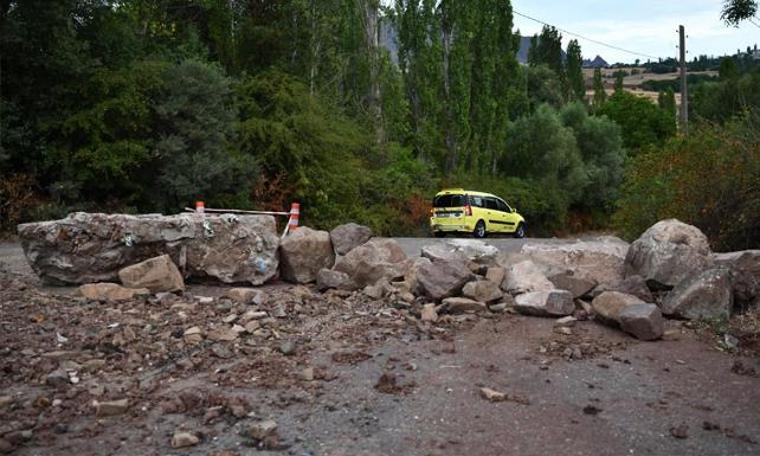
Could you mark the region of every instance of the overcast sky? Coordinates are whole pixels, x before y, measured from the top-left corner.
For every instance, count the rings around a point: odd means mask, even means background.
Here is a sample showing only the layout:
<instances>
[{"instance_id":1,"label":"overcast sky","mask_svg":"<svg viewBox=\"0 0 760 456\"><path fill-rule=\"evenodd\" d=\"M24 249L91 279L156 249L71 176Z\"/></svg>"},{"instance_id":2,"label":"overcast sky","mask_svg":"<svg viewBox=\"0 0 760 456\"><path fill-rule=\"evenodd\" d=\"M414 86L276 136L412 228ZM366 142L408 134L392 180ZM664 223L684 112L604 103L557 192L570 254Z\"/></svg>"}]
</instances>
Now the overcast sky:
<instances>
[{"instance_id":1,"label":"overcast sky","mask_svg":"<svg viewBox=\"0 0 760 456\"><path fill-rule=\"evenodd\" d=\"M760 44L760 29L749 22L744 23L738 28L726 27L720 19L722 0L605 0L601 1L583 0L512 0L514 11L534 17L566 30L603 42L647 55L667 57L677 55L678 35L676 31L679 24L685 25L688 37L687 46L690 59L701 54L716 55L734 54L737 49L745 50L748 45ZM592 58L599 54L610 63L621 62L632 62L638 57L579 39L585 58ZM525 37L540 32L542 25L515 14L515 25ZM563 44L573 37L563 34ZM639 57L644 62L646 57Z\"/></svg>"}]
</instances>

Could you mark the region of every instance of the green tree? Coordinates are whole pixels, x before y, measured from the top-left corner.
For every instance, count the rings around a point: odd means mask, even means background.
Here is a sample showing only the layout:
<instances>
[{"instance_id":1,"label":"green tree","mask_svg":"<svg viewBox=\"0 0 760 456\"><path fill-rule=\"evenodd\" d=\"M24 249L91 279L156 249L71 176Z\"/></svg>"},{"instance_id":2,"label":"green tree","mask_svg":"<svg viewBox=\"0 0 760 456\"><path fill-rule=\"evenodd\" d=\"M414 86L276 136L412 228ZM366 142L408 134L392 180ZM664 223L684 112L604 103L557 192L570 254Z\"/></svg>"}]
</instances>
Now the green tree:
<instances>
[{"instance_id":1,"label":"green tree","mask_svg":"<svg viewBox=\"0 0 760 456\"><path fill-rule=\"evenodd\" d=\"M584 100L586 91L585 84L585 80L582 67L583 62L582 57L581 48L577 40L571 40L568 45L567 50L567 58L566 62L568 83L570 87L570 98L576 100Z\"/></svg>"},{"instance_id":2,"label":"green tree","mask_svg":"<svg viewBox=\"0 0 760 456\"><path fill-rule=\"evenodd\" d=\"M614 89L615 93L619 93L623 92L624 88L624 72L617 72L615 76L615 78Z\"/></svg>"},{"instance_id":3,"label":"green tree","mask_svg":"<svg viewBox=\"0 0 760 456\"><path fill-rule=\"evenodd\" d=\"M671 117L675 118L677 111L677 107L676 103L675 94L672 88L669 88L664 91L658 93L658 103L659 107L669 114Z\"/></svg>"},{"instance_id":4,"label":"green tree","mask_svg":"<svg viewBox=\"0 0 760 456\"><path fill-rule=\"evenodd\" d=\"M252 154L241 154L233 147L236 112L234 107L230 80L216 66L196 61L185 61L168 69L164 74L164 85L155 105L158 138L154 147L159 169L156 192L165 195L164 210L174 210L201 197L211 202L226 199L239 199L237 195L249 193L253 176Z\"/></svg>"},{"instance_id":5,"label":"green tree","mask_svg":"<svg viewBox=\"0 0 760 456\"><path fill-rule=\"evenodd\" d=\"M741 21L750 20L757 17L758 9L758 3L754 0L725 0L722 12L721 19L724 20L727 25L738 26Z\"/></svg>"},{"instance_id":6,"label":"green tree","mask_svg":"<svg viewBox=\"0 0 760 456\"><path fill-rule=\"evenodd\" d=\"M739 72L736 64L733 58L729 57L724 57L720 62L719 75L721 79L732 79L737 77Z\"/></svg>"},{"instance_id":7,"label":"green tree","mask_svg":"<svg viewBox=\"0 0 760 456\"><path fill-rule=\"evenodd\" d=\"M598 110L605 103L607 99L607 95L602 76L601 68L597 68L594 70L593 83L593 87L594 93L592 101L592 105L595 110Z\"/></svg>"},{"instance_id":8,"label":"green tree","mask_svg":"<svg viewBox=\"0 0 760 456\"><path fill-rule=\"evenodd\" d=\"M646 99L623 91L616 93L599 109L598 113L607 116L621 127L624 145L632 155L637 154L640 149L651 145L661 145L670 137L676 134L676 122L674 117Z\"/></svg>"}]
</instances>

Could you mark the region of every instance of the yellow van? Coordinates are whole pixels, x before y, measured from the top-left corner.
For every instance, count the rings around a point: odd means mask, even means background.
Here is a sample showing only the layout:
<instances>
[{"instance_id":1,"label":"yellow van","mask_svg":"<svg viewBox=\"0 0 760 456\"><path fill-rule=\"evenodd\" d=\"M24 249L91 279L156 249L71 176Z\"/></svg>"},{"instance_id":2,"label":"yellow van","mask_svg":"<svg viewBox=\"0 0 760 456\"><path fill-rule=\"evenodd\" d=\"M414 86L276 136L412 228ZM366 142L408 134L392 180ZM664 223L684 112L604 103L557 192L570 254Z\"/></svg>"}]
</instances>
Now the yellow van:
<instances>
[{"instance_id":1,"label":"yellow van","mask_svg":"<svg viewBox=\"0 0 760 456\"><path fill-rule=\"evenodd\" d=\"M431 212L430 225L431 232L437 237L443 237L449 233L470 233L477 238L483 238L490 234L505 233L521 239L525 236L525 219L503 199L493 194L466 190L460 188L443 190L435 196Z\"/></svg>"}]
</instances>

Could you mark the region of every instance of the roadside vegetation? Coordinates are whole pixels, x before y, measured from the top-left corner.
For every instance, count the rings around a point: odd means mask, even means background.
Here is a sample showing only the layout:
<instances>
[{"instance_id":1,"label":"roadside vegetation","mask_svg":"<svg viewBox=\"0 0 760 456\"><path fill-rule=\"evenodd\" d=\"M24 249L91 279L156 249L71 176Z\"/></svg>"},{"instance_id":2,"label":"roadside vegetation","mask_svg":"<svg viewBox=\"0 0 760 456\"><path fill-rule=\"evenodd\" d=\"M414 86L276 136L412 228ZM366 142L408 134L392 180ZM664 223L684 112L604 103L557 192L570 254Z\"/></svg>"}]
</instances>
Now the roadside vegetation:
<instances>
[{"instance_id":1,"label":"roadside vegetation","mask_svg":"<svg viewBox=\"0 0 760 456\"><path fill-rule=\"evenodd\" d=\"M677 137L674 87L664 85L659 106L619 90L608 97L600 74L591 81L583 77L581 45L573 39L563 50L561 33L548 26L534 39L527 66L516 63L520 35L504 2L477 0L477 7L420 0L397 0L387 7L371 0L216 2L202 0L120 1L111 0L5 1L0 12L3 75L0 105L0 225L10 232L18 222L60 217L73 210L173 213L201 198L210 207L282 209L295 200L302 202L304 223L320 228L356 220L385 235L422 234L433 194L444 186L464 186L500 194L527 216L533 236L614 227L630 237L656 217L675 216L703 225L713 213L692 187L691 174L664 173L670 156L700 156L700 138L713 137L725 153L755 164L756 142L747 142L757 101L757 65L737 56L716 78L693 79L694 115L700 122L691 138ZM721 219L732 233L741 230L747 243L757 238L751 227L752 171L725 166L713 187L747 193L744 217L727 209ZM721 242L734 234L700 226ZM670 62L650 62L642 66L655 73ZM644 200L656 214L634 208Z\"/></svg>"}]
</instances>

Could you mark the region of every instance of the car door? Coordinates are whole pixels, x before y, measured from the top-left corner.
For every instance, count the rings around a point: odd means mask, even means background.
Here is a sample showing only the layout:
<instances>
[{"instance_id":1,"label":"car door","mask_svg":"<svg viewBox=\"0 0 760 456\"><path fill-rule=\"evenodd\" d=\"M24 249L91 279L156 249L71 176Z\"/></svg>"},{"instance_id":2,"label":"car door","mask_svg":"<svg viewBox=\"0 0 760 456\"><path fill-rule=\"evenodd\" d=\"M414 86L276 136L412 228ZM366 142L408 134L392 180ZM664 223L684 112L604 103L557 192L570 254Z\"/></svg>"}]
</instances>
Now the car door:
<instances>
[{"instance_id":1,"label":"car door","mask_svg":"<svg viewBox=\"0 0 760 456\"><path fill-rule=\"evenodd\" d=\"M487 225L490 232L504 232L504 221L502 214L499 210L499 207L497 199L492 197L486 197L484 198L488 216L488 221Z\"/></svg>"},{"instance_id":2,"label":"car door","mask_svg":"<svg viewBox=\"0 0 760 456\"><path fill-rule=\"evenodd\" d=\"M512 208L503 200L499 199L498 202L501 212L503 215L504 231L510 233L516 232L517 224L517 216L512 212Z\"/></svg>"}]
</instances>

